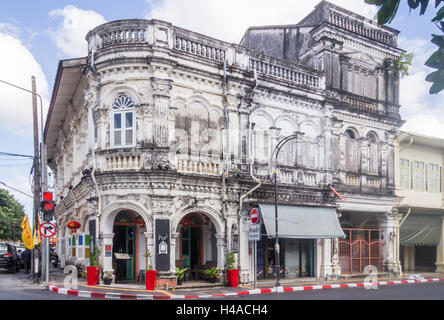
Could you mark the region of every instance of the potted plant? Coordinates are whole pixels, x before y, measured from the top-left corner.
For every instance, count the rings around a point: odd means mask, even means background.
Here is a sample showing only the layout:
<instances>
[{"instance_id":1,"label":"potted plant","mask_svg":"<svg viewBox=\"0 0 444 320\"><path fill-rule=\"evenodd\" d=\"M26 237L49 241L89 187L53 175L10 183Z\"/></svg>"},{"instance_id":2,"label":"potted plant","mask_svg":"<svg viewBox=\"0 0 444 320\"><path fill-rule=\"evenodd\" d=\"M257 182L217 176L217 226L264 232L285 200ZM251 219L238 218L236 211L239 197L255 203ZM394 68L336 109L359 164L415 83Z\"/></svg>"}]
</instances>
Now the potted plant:
<instances>
[{"instance_id":1,"label":"potted plant","mask_svg":"<svg viewBox=\"0 0 444 320\"><path fill-rule=\"evenodd\" d=\"M205 274L209 275L210 281L210 282L214 283L220 278L219 271L220 273L220 269L215 267L210 268L212 269L207 269L205 270Z\"/></svg>"},{"instance_id":2,"label":"potted plant","mask_svg":"<svg viewBox=\"0 0 444 320\"><path fill-rule=\"evenodd\" d=\"M90 266L87 266L87 285L95 285L98 283L100 271L99 262L100 250L96 247L95 246L90 257Z\"/></svg>"},{"instance_id":3,"label":"potted plant","mask_svg":"<svg viewBox=\"0 0 444 320\"><path fill-rule=\"evenodd\" d=\"M176 274L175 274L177 278L177 285L182 285L183 280L185 273L188 269L187 267L183 268L180 268L176 267Z\"/></svg>"},{"instance_id":4,"label":"potted plant","mask_svg":"<svg viewBox=\"0 0 444 320\"><path fill-rule=\"evenodd\" d=\"M153 270L152 262L151 257L152 259L151 253L148 248L147 250L144 256L145 256L146 260L145 278L146 284L146 290L154 290L155 286L156 278L157 274L157 270Z\"/></svg>"},{"instance_id":5,"label":"potted plant","mask_svg":"<svg viewBox=\"0 0 444 320\"><path fill-rule=\"evenodd\" d=\"M111 271L105 271L103 274L103 280L106 285L110 285L112 282L113 272Z\"/></svg>"},{"instance_id":6,"label":"potted plant","mask_svg":"<svg viewBox=\"0 0 444 320\"><path fill-rule=\"evenodd\" d=\"M234 254L231 250L230 252L227 252L226 256L227 272L226 270L228 285L230 287L237 287L238 285L238 269L235 269L235 261Z\"/></svg>"}]
</instances>

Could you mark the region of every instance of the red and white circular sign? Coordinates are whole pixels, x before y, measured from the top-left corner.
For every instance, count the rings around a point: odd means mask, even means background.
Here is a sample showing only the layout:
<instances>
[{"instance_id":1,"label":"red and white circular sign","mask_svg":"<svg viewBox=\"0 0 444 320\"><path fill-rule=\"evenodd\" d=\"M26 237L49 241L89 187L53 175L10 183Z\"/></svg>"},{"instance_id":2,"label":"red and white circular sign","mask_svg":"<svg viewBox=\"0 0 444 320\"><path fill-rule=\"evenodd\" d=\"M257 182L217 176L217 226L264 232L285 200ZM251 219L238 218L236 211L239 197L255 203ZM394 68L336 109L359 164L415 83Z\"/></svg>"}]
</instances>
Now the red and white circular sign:
<instances>
[{"instance_id":1,"label":"red and white circular sign","mask_svg":"<svg viewBox=\"0 0 444 320\"><path fill-rule=\"evenodd\" d=\"M250 221L254 224L258 223L259 219L260 219L259 214L259 210L257 208L253 208L250 212Z\"/></svg>"},{"instance_id":2,"label":"red and white circular sign","mask_svg":"<svg viewBox=\"0 0 444 320\"><path fill-rule=\"evenodd\" d=\"M48 222L45 222L40 225L40 232L42 236L47 237L51 237L55 235L56 229L54 225L52 223Z\"/></svg>"}]
</instances>

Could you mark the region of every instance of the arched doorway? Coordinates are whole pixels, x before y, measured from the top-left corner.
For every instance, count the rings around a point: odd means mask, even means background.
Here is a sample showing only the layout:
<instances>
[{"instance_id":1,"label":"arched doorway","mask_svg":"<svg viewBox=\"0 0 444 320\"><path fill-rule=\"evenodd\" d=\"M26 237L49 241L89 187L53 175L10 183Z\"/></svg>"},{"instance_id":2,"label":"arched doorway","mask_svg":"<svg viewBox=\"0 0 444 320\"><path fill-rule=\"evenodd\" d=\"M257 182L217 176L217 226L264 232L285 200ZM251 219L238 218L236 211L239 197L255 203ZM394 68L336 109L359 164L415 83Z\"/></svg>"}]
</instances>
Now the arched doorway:
<instances>
[{"instance_id":1,"label":"arched doorway","mask_svg":"<svg viewBox=\"0 0 444 320\"><path fill-rule=\"evenodd\" d=\"M136 281L138 268L140 257L139 251L141 244L139 234L139 230L145 227L145 224L141 216L131 211L123 210L116 215L113 225L113 235L114 233L112 251L113 255L112 258L113 268L115 271L116 282Z\"/></svg>"},{"instance_id":2,"label":"arched doorway","mask_svg":"<svg viewBox=\"0 0 444 320\"><path fill-rule=\"evenodd\" d=\"M176 251L176 265L186 267L190 269L202 269L203 267L211 265L216 267L217 259L217 244L215 227L209 218L205 215L201 213L189 213L182 218L178 224L177 231L179 235L178 244Z\"/></svg>"}]
</instances>

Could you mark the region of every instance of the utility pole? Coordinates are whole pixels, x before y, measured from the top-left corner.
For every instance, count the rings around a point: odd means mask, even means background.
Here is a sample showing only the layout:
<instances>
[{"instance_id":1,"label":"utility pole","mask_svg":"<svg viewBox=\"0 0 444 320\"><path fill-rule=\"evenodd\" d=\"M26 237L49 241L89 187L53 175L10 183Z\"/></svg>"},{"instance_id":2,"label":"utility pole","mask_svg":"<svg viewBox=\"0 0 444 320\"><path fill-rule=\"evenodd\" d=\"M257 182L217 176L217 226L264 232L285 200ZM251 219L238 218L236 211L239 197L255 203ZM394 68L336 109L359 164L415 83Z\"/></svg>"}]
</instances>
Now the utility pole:
<instances>
[{"instance_id":1,"label":"utility pole","mask_svg":"<svg viewBox=\"0 0 444 320\"><path fill-rule=\"evenodd\" d=\"M32 83L32 93L33 125L34 149L34 191L33 220L33 229L34 241L37 246L38 242L35 237L37 235L39 226L38 221L39 210L41 190L40 183L40 169L39 144L38 125L37 106L36 85L36 80L34 76L31 77ZM34 282L39 282L39 276L37 271L37 267L40 271L41 264L38 263L38 258L39 254L35 247L33 251L33 260L32 258L33 265L32 267Z\"/></svg>"}]
</instances>

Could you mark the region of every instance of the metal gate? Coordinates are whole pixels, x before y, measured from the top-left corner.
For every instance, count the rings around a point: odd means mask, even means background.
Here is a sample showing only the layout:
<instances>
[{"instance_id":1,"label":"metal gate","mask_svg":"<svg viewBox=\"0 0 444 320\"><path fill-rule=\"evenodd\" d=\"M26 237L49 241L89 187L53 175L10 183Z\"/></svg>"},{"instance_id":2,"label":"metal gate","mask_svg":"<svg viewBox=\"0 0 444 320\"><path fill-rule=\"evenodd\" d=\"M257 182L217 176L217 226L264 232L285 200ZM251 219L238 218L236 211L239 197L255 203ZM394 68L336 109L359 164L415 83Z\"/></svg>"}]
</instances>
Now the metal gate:
<instances>
[{"instance_id":1,"label":"metal gate","mask_svg":"<svg viewBox=\"0 0 444 320\"><path fill-rule=\"evenodd\" d=\"M382 272L382 263L383 259L382 254L382 242L379 237L380 233L383 229L343 229L343 230L347 238L339 240L339 261L342 274L349 274L364 273L364 268L368 265L373 265L377 268L378 272Z\"/></svg>"}]
</instances>

